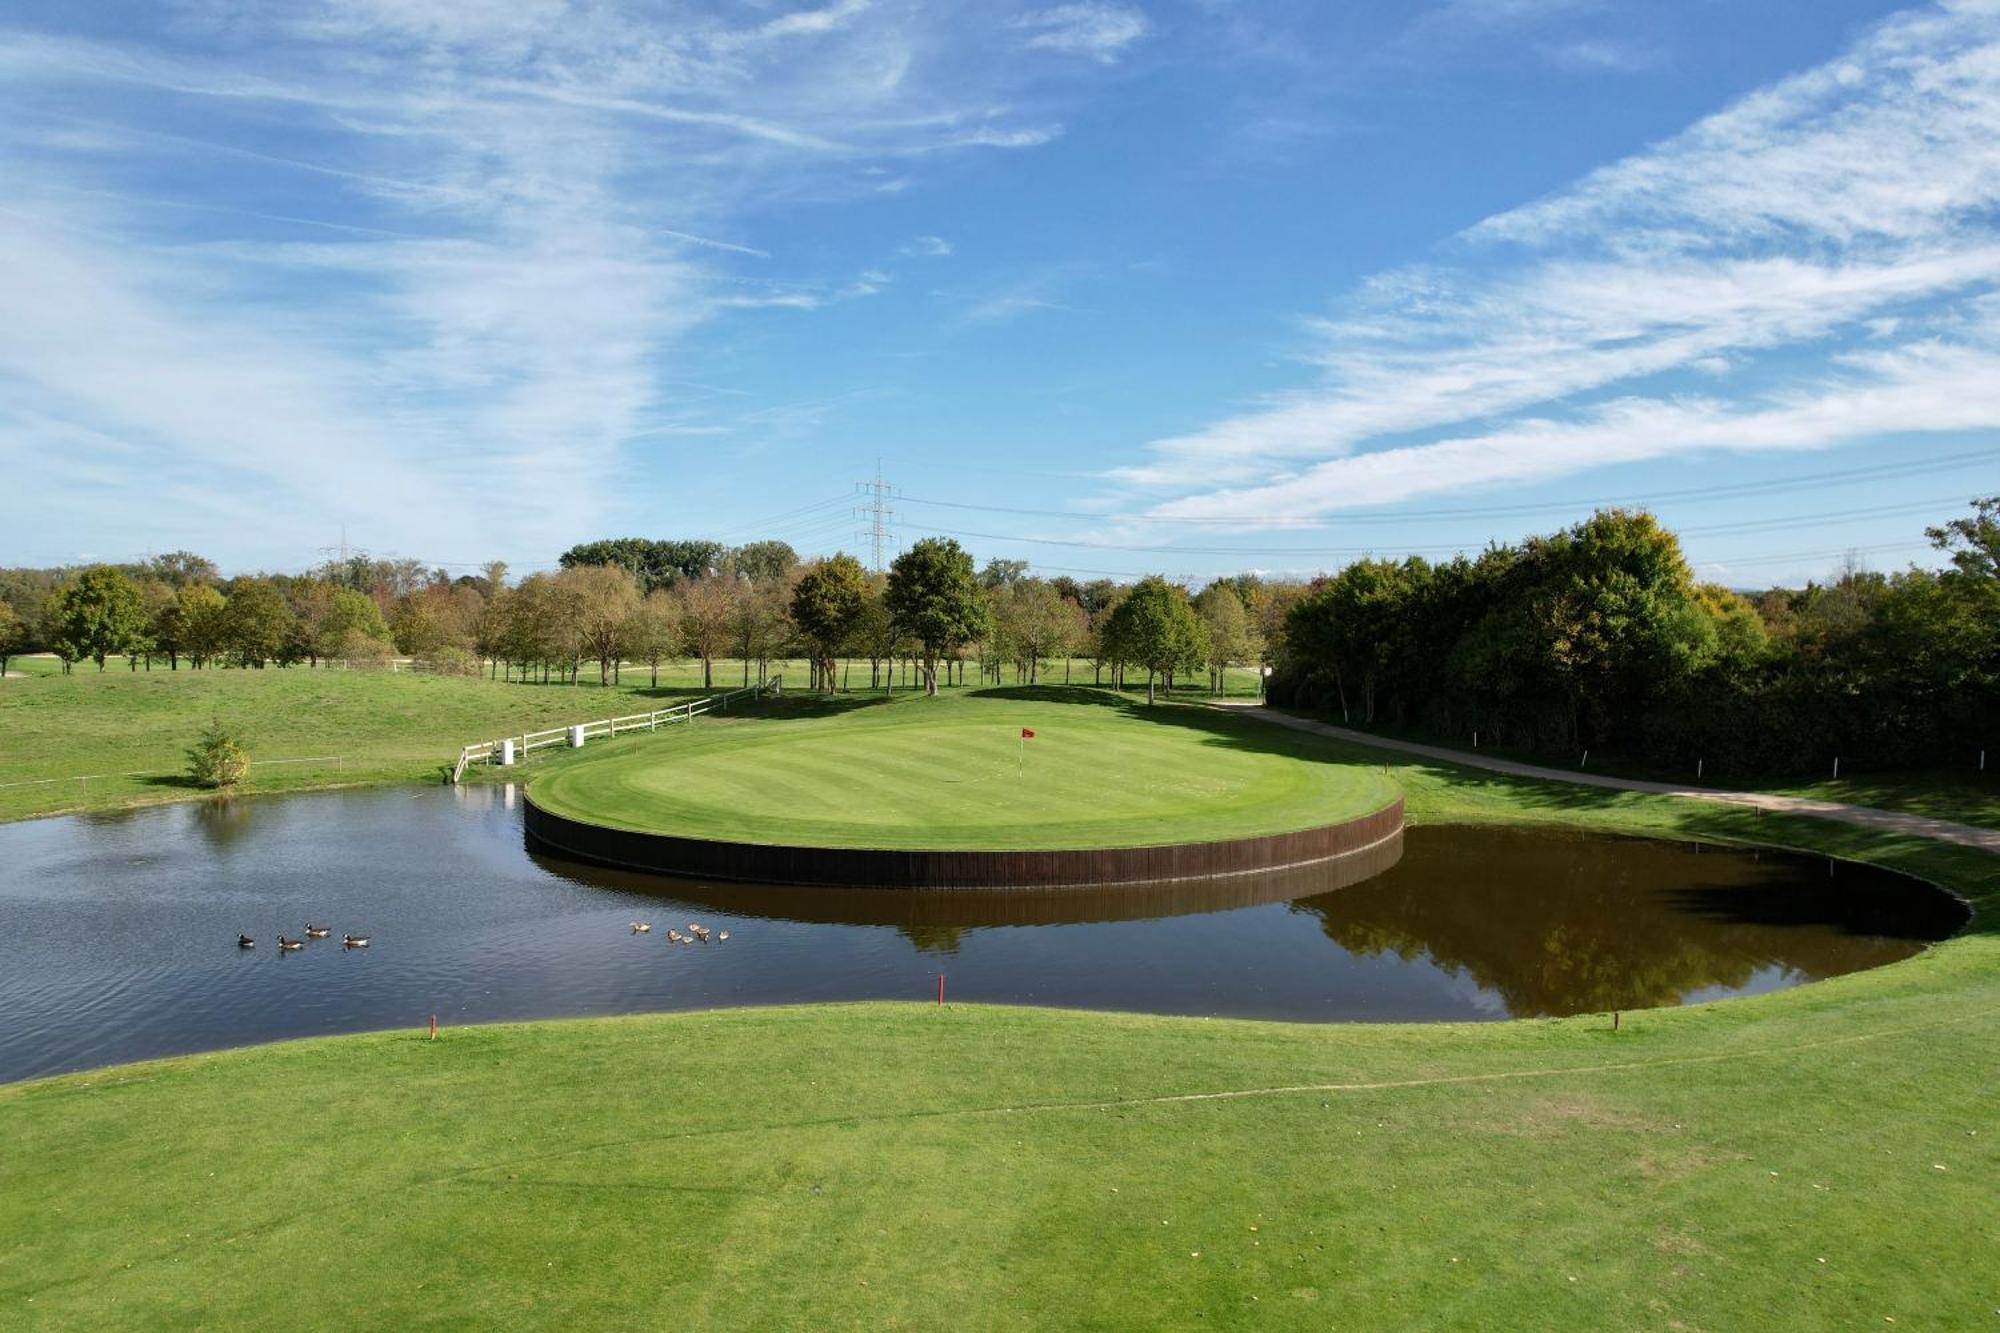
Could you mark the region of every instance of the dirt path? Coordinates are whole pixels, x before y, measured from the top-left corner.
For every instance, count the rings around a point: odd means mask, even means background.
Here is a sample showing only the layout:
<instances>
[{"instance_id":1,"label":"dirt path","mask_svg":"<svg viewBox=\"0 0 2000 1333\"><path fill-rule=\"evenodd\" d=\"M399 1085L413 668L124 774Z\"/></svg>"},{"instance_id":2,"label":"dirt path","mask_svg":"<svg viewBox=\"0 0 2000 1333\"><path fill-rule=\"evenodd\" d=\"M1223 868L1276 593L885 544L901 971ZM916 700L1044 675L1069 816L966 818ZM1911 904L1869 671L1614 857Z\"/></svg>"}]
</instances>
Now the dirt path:
<instances>
[{"instance_id":1,"label":"dirt path","mask_svg":"<svg viewBox=\"0 0 2000 1333\"><path fill-rule=\"evenodd\" d=\"M1832 820L1886 832L1923 837L2000 854L2000 831L1925 816L1797 796L1711 789L1574 772L1484 756L1469 752L1389 738L1297 717L1257 704L1218 703L1270 723L1375 748L1514 776L1590 787L1713 801Z\"/></svg>"}]
</instances>

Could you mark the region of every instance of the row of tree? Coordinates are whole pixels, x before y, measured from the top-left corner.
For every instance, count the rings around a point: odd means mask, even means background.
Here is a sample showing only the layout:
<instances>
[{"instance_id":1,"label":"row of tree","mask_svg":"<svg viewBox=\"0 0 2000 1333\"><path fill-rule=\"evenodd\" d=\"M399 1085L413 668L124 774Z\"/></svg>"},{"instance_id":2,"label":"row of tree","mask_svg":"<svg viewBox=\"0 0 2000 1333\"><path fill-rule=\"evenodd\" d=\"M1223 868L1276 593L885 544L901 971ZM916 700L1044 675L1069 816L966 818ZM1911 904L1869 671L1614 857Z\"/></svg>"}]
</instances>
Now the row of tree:
<instances>
[{"instance_id":1,"label":"row of tree","mask_svg":"<svg viewBox=\"0 0 2000 1333\"><path fill-rule=\"evenodd\" d=\"M1066 681L1079 657L1093 661L1093 679L1122 683L1128 666L1169 682L1205 671L1216 689L1230 666L1259 662L1288 605L1305 589L1247 579L1219 582L1192 600L1179 586L1155 578L1134 586L1032 578L1021 562L992 561L976 573L970 555L948 539L918 542L883 576L871 575L850 555L803 563L780 541L729 548L713 542L620 539L582 544L565 553L559 569L509 584L506 566L495 561L475 577L357 554L302 574L225 578L204 558L181 552L136 565L64 570L0 570L0 655L24 649L54 651L68 665L125 658L134 670L162 659L168 668L386 662L399 654L446 672L503 674L507 679L573 681L588 662L610 681L631 661L651 668L693 657L711 688L717 659L741 659L746 683L776 659L806 656L817 689L846 683L838 659L868 660L870 688L901 662L933 691L941 668L962 678L969 661L995 682L1010 664L1018 681L1038 681L1045 663L1062 659Z\"/></svg>"},{"instance_id":2,"label":"row of tree","mask_svg":"<svg viewBox=\"0 0 2000 1333\"><path fill-rule=\"evenodd\" d=\"M1853 766L1927 764L1964 756L1995 737L2000 717L2000 496L1928 533L1951 567L1886 574L1847 568L1826 583L1746 595L1695 579L1675 537L1646 513L1610 510L1561 532L1446 562L1363 560L1316 582L1287 615L1285 652L1270 692L1274 700L1336 714L1353 723L1393 727L1579 761L1583 752L1663 771L1756 777L1821 771L1836 754Z\"/></svg>"}]
</instances>

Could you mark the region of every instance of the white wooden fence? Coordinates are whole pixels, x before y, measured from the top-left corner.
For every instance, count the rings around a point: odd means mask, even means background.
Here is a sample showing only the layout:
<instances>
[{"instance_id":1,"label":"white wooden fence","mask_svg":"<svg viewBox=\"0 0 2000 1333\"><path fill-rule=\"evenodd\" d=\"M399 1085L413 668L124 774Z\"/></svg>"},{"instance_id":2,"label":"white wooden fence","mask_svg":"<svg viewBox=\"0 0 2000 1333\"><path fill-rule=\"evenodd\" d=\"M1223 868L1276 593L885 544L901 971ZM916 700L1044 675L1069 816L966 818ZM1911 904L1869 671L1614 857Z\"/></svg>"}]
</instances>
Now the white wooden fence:
<instances>
[{"instance_id":1,"label":"white wooden fence","mask_svg":"<svg viewBox=\"0 0 2000 1333\"><path fill-rule=\"evenodd\" d=\"M782 676L773 676L766 682L650 712L582 723L584 738L616 736L636 731L654 731L663 725L690 723L696 717L712 711L727 711L730 701L746 697L756 698L767 691L781 694ZM512 740L517 761L525 760L534 749L567 743L573 724L473 743L462 748L448 780L458 784L469 765L498 763L505 743Z\"/></svg>"}]
</instances>

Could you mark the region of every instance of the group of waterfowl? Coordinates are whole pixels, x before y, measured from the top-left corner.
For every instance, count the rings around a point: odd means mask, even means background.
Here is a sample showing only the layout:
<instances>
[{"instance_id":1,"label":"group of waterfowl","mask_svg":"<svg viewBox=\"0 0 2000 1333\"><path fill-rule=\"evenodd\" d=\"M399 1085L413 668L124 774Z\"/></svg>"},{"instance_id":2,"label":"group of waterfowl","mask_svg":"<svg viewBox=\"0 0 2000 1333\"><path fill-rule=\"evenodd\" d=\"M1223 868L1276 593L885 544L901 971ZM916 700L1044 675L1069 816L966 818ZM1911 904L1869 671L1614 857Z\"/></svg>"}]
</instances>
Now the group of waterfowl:
<instances>
[{"instance_id":1,"label":"group of waterfowl","mask_svg":"<svg viewBox=\"0 0 2000 1333\"><path fill-rule=\"evenodd\" d=\"M307 923L304 927L304 938L292 938L279 933L276 946L281 953L304 949L305 939L324 939L330 936L331 928ZM342 944L345 949L364 948L369 946L371 937L365 935L343 934ZM248 934L239 934L238 947L242 949L254 948L257 940Z\"/></svg>"},{"instance_id":2,"label":"group of waterfowl","mask_svg":"<svg viewBox=\"0 0 2000 1333\"><path fill-rule=\"evenodd\" d=\"M696 942L708 943L712 936L717 942L726 941L731 937L727 929L712 933L710 928L696 923L689 923L686 934L670 927L666 933L670 943L689 944ZM636 921L629 923L632 934L646 934L652 931L652 923Z\"/></svg>"}]
</instances>

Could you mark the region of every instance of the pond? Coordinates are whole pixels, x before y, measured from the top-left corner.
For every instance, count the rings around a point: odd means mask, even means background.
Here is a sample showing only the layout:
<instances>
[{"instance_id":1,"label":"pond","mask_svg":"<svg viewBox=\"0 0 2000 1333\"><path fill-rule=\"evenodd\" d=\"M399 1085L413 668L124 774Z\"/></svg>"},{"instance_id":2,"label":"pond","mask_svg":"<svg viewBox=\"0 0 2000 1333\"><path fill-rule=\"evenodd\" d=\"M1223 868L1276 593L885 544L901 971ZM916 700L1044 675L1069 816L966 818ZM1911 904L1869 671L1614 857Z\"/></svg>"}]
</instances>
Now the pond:
<instances>
[{"instance_id":1,"label":"pond","mask_svg":"<svg viewBox=\"0 0 2000 1333\"><path fill-rule=\"evenodd\" d=\"M796 889L665 881L543 858L525 848L516 793L506 786L344 792L182 805L0 826L0 1082L154 1056L314 1034L485 1021L788 1002L933 998L942 972L949 999L1295 1020L1409 1021L1491 1019L1692 1003L1782 988L1898 960L1955 931L1966 918L1957 899L1886 871L1818 858L1539 830L1446 826L1413 828L1369 862L1201 883L1035 892ZM300 934L305 921L330 925L334 936L281 956L275 937ZM681 946L665 934L694 921L731 938ZM340 935L369 934L368 949L343 950Z\"/></svg>"}]
</instances>

